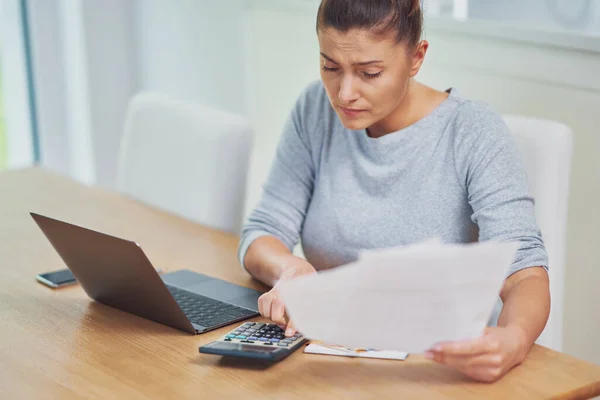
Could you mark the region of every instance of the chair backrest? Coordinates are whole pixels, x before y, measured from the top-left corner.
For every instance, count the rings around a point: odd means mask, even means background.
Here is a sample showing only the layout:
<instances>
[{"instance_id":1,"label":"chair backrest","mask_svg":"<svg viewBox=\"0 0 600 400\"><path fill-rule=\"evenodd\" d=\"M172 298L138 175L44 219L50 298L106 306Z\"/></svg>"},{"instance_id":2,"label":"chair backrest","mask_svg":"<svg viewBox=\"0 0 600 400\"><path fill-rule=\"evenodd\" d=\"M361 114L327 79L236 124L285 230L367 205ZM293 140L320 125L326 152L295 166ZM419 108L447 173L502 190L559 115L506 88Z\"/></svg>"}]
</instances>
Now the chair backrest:
<instances>
[{"instance_id":1,"label":"chair backrest","mask_svg":"<svg viewBox=\"0 0 600 400\"><path fill-rule=\"evenodd\" d=\"M542 234L549 258L550 287L552 302L550 317L546 328L536 343L561 351L562 349L564 297L564 286L566 262L566 237L570 171L572 148L572 132L570 128L558 122L505 114L504 119L513 135L518 148L521 154L528 177L530 190L536 201L535 209L536 219Z\"/></svg>"},{"instance_id":2,"label":"chair backrest","mask_svg":"<svg viewBox=\"0 0 600 400\"><path fill-rule=\"evenodd\" d=\"M128 109L120 151L117 179L117 190L150 205L218 229L238 233L242 227L248 167L253 140L253 131L250 123L241 116L191 103L158 93L142 92L132 99Z\"/></svg>"}]
</instances>

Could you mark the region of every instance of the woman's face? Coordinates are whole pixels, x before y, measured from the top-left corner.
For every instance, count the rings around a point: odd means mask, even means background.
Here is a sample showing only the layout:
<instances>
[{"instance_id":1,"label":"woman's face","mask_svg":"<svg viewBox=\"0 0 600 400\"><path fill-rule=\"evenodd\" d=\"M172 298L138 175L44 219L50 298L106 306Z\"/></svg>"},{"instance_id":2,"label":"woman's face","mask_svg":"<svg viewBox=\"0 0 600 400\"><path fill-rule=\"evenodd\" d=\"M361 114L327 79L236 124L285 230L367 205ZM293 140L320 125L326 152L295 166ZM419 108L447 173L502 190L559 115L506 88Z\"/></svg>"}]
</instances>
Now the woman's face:
<instances>
[{"instance_id":1,"label":"woman's face","mask_svg":"<svg viewBox=\"0 0 600 400\"><path fill-rule=\"evenodd\" d=\"M427 42L421 42L415 51L409 51L406 43L398 43L394 32L384 35L376 35L367 30L357 29L341 32L332 28L319 29L318 37L321 55L321 77L332 106L347 129L360 130L381 124L385 125L386 119L392 115L404 98L411 78L418 73L428 45Z\"/></svg>"}]
</instances>

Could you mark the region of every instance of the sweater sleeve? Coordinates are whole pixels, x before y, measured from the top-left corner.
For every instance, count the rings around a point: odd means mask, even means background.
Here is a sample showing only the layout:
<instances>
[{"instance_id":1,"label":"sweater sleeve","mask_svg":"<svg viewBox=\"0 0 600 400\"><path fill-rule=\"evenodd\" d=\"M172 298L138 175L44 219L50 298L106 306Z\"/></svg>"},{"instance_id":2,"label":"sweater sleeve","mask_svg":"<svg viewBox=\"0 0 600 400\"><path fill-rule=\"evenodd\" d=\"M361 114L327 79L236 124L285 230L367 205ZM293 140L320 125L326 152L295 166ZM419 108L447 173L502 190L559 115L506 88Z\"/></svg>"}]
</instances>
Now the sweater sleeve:
<instances>
[{"instance_id":1,"label":"sweater sleeve","mask_svg":"<svg viewBox=\"0 0 600 400\"><path fill-rule=\"evenodd\" d=\"M519 245L515 259L508 272L509 276L523 269L538 266L548 269L548 258L541 234L536 222L534 210L535 199L529 194L528 179L521 158L510 132L502 117L483 104L467 102L455 120L457 136L455 140L455 165L458 177L467 193L469 202L473 211L471 220L479 226L479 241L517 241Z\"/></svg>"}]
</instances>

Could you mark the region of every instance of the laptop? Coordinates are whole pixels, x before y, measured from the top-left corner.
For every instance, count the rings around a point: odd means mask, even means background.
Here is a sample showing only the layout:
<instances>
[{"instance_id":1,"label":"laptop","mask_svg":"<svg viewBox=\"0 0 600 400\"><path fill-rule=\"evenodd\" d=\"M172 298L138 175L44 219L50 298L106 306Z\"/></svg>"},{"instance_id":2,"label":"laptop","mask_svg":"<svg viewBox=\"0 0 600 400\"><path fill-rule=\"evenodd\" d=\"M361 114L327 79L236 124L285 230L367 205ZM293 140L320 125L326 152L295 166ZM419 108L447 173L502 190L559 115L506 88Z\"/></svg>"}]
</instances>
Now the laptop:
<instances>
[{"instance_id":1,"label":"laptop","mask_svg":"<svg viewBox=\"0 0 600 400\"><path fill-rule=\"evenodd\" d=\"M104 304L165 325L193 334L199 334L259 315L258 310L258 299L263 293L202 274L186 270L177 271L160 276L137 243L108 235L34 213L30 214L90 298Z\"/></svg>"}]
</instances>

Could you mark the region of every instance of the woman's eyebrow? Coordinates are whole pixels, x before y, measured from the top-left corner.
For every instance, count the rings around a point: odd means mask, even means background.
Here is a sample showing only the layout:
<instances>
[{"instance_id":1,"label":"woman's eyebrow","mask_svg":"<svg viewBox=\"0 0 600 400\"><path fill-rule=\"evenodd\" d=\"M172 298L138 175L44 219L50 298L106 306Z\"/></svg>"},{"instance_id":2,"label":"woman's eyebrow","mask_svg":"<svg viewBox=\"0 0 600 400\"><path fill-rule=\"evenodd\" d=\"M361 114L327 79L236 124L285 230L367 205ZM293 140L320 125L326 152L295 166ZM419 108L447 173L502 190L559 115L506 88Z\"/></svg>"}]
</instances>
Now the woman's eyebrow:
<instances>
[{"instance_id":1,"label":"woman's eyebrow","mask_svg":"<svg viewBox=\"0 0 600 400\"><path fill-rule=\"evenodd\" d=\"M358 65L362 66L367 65L379 63L381 63L384 61L380 60L372 60L370 61L356 62L352 64L354 65ZM326 59L331 62L336 64L340 64L338 62L333 59L322 52L320 54Z\"/></svg>"}]
</instances>

